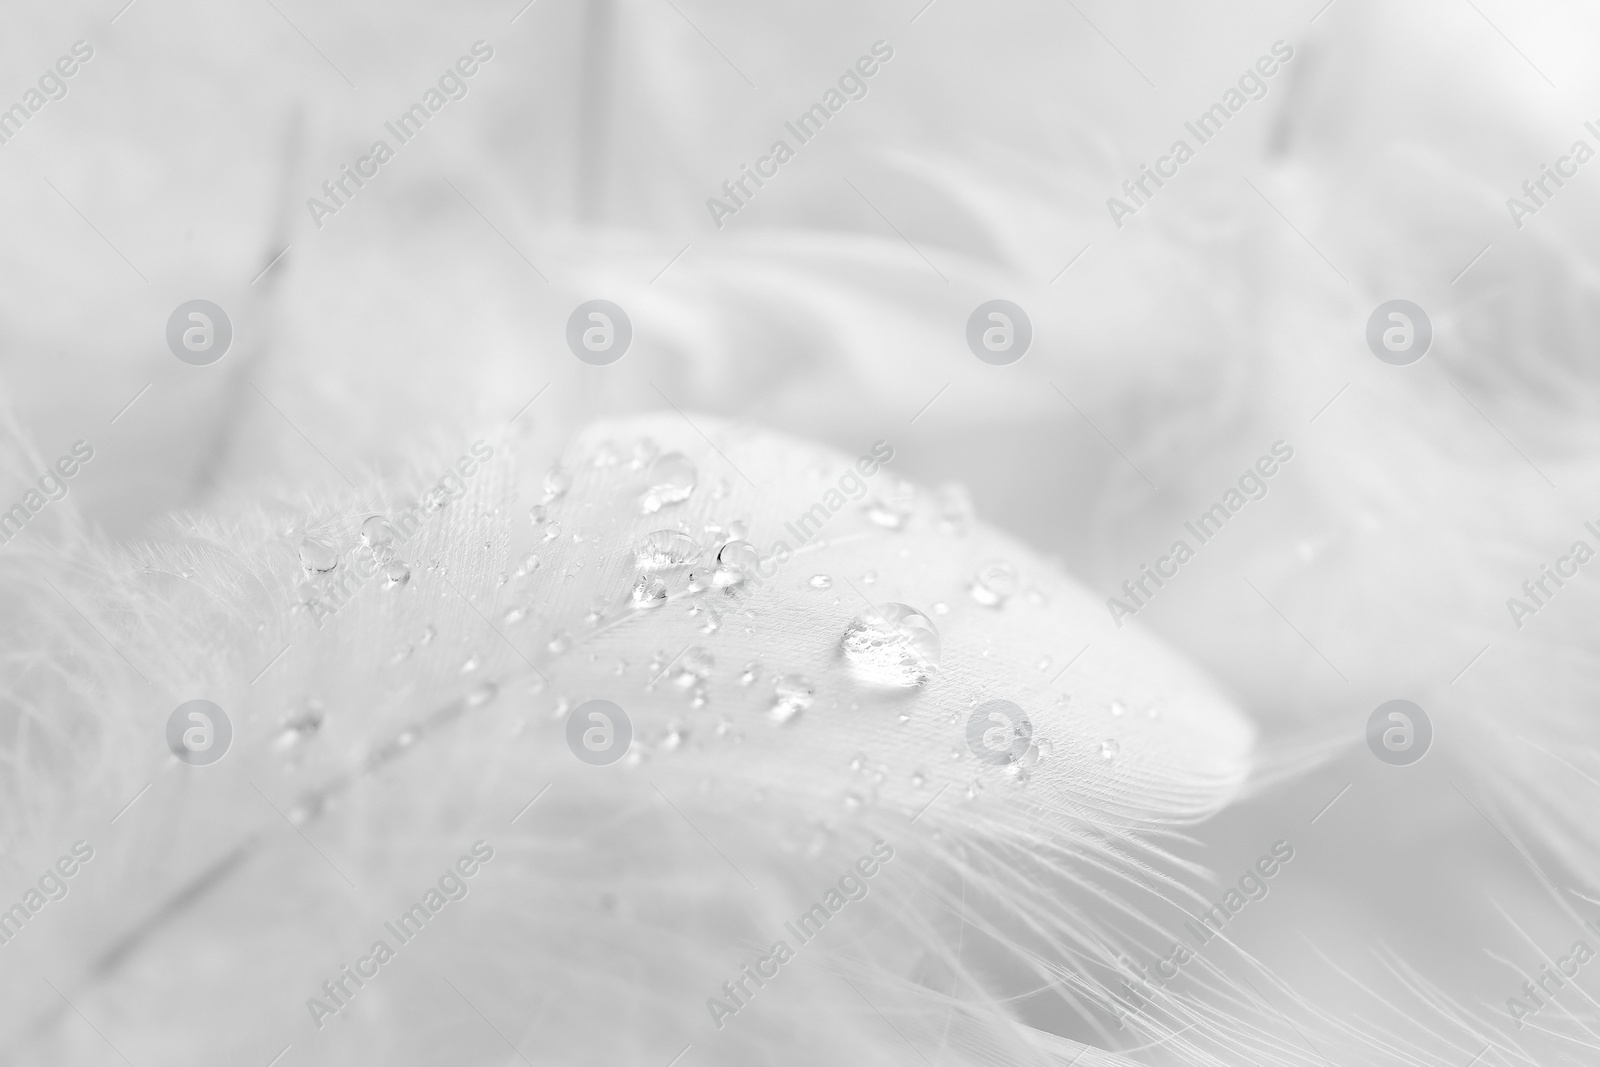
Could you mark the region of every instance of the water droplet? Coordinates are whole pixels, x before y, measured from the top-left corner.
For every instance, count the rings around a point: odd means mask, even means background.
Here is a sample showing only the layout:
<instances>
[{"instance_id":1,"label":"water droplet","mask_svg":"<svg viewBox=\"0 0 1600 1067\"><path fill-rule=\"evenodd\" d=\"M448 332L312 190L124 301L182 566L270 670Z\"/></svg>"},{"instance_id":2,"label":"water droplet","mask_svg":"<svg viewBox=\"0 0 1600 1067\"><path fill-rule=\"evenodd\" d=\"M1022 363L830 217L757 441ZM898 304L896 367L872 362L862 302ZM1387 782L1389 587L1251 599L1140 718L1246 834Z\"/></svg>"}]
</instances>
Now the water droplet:
<instances>
[{"instance_id":1,"label":"water droplet","mask_svg":"<svg viewBox=\"0 0 1600 1067\"><path fill-rule=\"evenodd\" d=\"M1049 604L1049 598L1042 590L1035 586L1028 589L1025 595L1028 602L1031 606L1041 607Z\"/></svg>"},{"instance_id":2,"label":"water droplet","mask_svg":"<svg viewBox=\"0 0 1600 1067\"><path fill-rule=\"evenodd\" d=\"M1041 738L1035 742L1034 746L1037 750L1039 760L1048 760L1053 755L1054 747L1052 740Z\"/></svg>"},{"instance_id":3,"label":"water droplet","mask_svg":"<svg viewBox=\"0 0 1600 1067\"><path fill-rule=\"evenodd\" d=\"M682 747L689 734L688 729L678 724L672 724L668 727L659 744L659 748L668 751L673 751Z\"/></svg>"},{"instance_id":4,"label":"water droplet","mask_svg":"<svg viewBox=\"0 0 1600 1067\"><path fill-rule=\"evenodd\" d=\"M544 505L536 504L529 507L529 515L532 522L536 526L544 523L548 517L548 510Z\"/></svg>"},{"instance_id":5,"label":"water droplet","mask_svg":"<svg viewBox=\"0 0 1600 1067\"><path fill-rule=\"evenodd\" d=\"M776 679L774 700L768 711L769 718L780 724L787 724L812 705L814 698L814 689L810 683L798 674L787 674Z\"/></svg>"},{"instance_id":6,"label":"water droplet","mask_svg":"<svg viewBox=\"0 0 1600 1067\"><path fill-rule=\"evenodd\" d=\"M915 788L922 789L926 784L926 777L923 771L919 769L911 775L911 783Z\"/></svg>"},{"instance_id":7,"label":"water droplet","mask_svg":"<svg viewBox=\"0 0 1600 1067\"><path fill-rule=\"evenodd\" d=\"M687 688L708 677L714 668L715 662L713 655L702 646L691 646L682 653L676 664L676 673L673 680L680 688Z\"/></svg>"},{"instance_id":8,"label":"water droplet","mask_svg":"<svg viewBox=\"0 0 1600 1067\"><path fill-rule=\"evenodd\" d=\"M877 571L869 570L862 574L862 582L866 585L872 585L876 583L877 579Z\"/></svg>"},{"instance_id":9,"label":"water droplet","mask_svg":"<svg viewBox=\"0 0 1600 1067\"><path fill-rule=\"evenodd\" d=\"M561 530L561 523L553 521L547 524L544 535L546 540L553 540L560 536Z\"/></svg>"},{"instance_id":10,"label":"water droplet","mask_svg":"<svg viewBox=\"0 0 1600 1067\"><path fill-rule=\"evenodd\" d=\"M333 546L322 541L307 537L300 542L298 553L302 568L308 573L317 574L330 572L339 565L339 553Z\"/></svg>"},{"instance_id":11,"label":"water droplet","mask_svg":"<svg viewBox=\"0 0 1600 1067\"><path fill-rule=\"evenodd\" d=\"M697 470L689 459L681 453L669 453L658 458L650 467L648 488L641 496L639 502L641 514L654 514L664 506L684 501L690 496L697 483Z\"/></svg>"},{"instance_id":12,"label":"water droplet","mask_svg":"<svg viewBox=\"0 0 1600 1067\"><path fill-rule=\"evenodd\" d=\"M480 668L482 664L482 659L481 655L474 653L467 658L460 667L461 673L470 673L474 672Z\"/></svg>"},{"instance_id":13,"label":"water droplet","mask_svg":"<svg viewBox=\"0 0 1600 1067\"><path fill-rule=\"evenodd\" d=\"M759 566L760 558L757 549L747 541L733 540L722 546L717 555L717 567L712 576L712 584L720 589L737 585L755 576Z\"/></svg>"},{"instance_id":14,"label":"water droplet","mask_svg":"<svg viewBox=\"0 0 1600 1067\"><path fill-rule=\"evenodd\" d=\"M1126 707L1121 700L1112 700L1109 706L1110 714L1114 717L1122 717L1126 712Z\"/></svg>"},{"instance_id":15,"label":"water droplet","mask_svg":"<svg viewBox=\"0 0 1600 1067\"><path fill-rule=\"evenodd\" d=\"M759 679L762 671L762 665L756 661L752 661L746 664L738 679L739 683L744 686L749 686Z\"/></svg>"},{"instance_id":16,"label":"water droplet","mask_svg":"<svg viewBox=\"0 0 1600 1067\"><path fill-rule=\"evenodd\" d=\"M543 480L545 495L545 502L548 503L562 496L571 488L572 480L570 473L560 466L553 466L546 473Z\"/></svg>"},{"instance_id":17,"label":"water droplet","mask_svg":"<svg viewBox=\"0 0 1600 1067\"><path fill-rule=\"evenodd\" d=\"M520 576L525 576L530 574L540 566L540 559L537 554L529 553L524 558L518 568L517 573Z\"/></svg>"},{"instance_id":18,"label":"water droplet","mask_svg":"<svg viewBox=\"0 0 1600 1067\"><path fill-rule=\"evenodd\" d=\"M729 523L728 531L731 538L738 540L744 540L748 538L748 524L743 520L736 519Z\"/></svg>"},{"instance_id":19,"label":"water droplet","mask_svg":"<svg viewBox=\"0 0 1600 1067\"><path fill-rule=\"evenodd\" d=\"M812 589L827 589L832 587L832 580L830 576L822 574L818 574L811 577L808 583Z\"/></svg>"},{"instance_id":20,"label":"water droplet","mask_svg":"<svg viewBox=\"0 0 1600 1067\"><path fill-rule=\"evenodd\" d=\"M857 616L847 629L841 641L841 649L857 678L866 684L891 688L909 688L925 684L937 669L940 661L940 637L932 622L920 612L904 604L890 603Z\"/></svg>"},{"instance_id":21,"label":"water droplet","mask_svg":"<svg viewBox=\"0 0 1600 1067\"><path fill-rule=\"evenodd\" d=\"M273 739L272 746L275 751L285 752L305 744L319 731L323 722L323 715L319 708L312 707L285 720L281 730Z\"/></svg>"},{"instance_id":22,"label":"water droplet","mask_svg":"<svg viewBox=\"0 0 1600 1067\"><path fill-rule=\"evenodd\" d=\"M485 682L469 692L464 700L469 708L482 706L494 699L498 692L498 688L493 682Z\"/></svg>"},{"instance_id":23,"label":"water droplet","mask_svg":"<svg viewBox=\"0 0 1600 1067\"><path fill-rule=\"evenodd\" d=\"M1120 749L1119 743L1113 739L1108 739L1101 742L1100 753L1102 759L1107 760L1113 760L1119 755Z\"/></svg>"},{"instance_id":24,"label":"water droplet","mask_svg":"<svg viewBox=\"0 0 1600 1067\"><path fill-rule=\"evenodd\" d=\"M393 526L385 516L373 515L364 520L360 529L360 536L363 544L376 552L390 547L394 541L395 533Z\"/></svg>"},{"instance_id":25,"label":"water droplet","mask_svg":"<svg viewBox=\"0 0 1600 1067\"><path fill-rule=\"evenodd\" d=\"M858 810L862 805L862 799L857 793L848 793L844 798L844 805L847 810Z\"/></svg>"},{"instance_id":26,"label":"water droplet","mask_svg":"<svg viewBox=\"0 0 1600 1067\"><path fill-rule=\"evenodd\" d=\"M431 625L426 625L419 639L419 643L423 645L431 644L436 636L436 629Z\"/></svg>"},{"instance_id":27,"label":"water droplet","mask_svg":"<svg viewBox=\"0 0 1600 1067\"><path fill-rule=\"evenodd\" d=\"M646 437L637 441L633 448L631 463L633 469L642 470L654 462L660 454L659 446L650 438Z\"/></svg>"},{"instance_id":28,"label":"water droplet","mask_svg":"<svg viewBox=\"0 0 1600 1067\"><path fill-rule=\"evenodd\" d=\"M983 566L976 574L969 588L972 599L983 606L999 607L1016 592L1018 582L1016 570L1011 564L1003 561L991 561Z\"/></svg>"},{"instance_id":29,"label":"water droplet","mask_svg":"<svg viewBox=\"0 0 1600 1067\"><path fill-rule=\"evenodd\" d=\"M903 528L908 517L908 513L894 507L890 504L880 499L874 499L867 504L864 509L867 516L872 522L884 528L897 530Z\"/></svg>"},{"instance_id":30,"label":"water droplet","mask_svg":"<svg viewBox=\"0 0 1600 1067\"><path fill-rule=\"evenodd\" d=\"M384 571L387 588L397 588L406 584L409 580L411 571L407 562L397 560L386 565Z\"/></svg>"},{"instance_id":31,"label":"water droplet","mask_svg":"<svg viewBox=\"0 0 1600 1067\"><path fill-rule=\"evenodd\" d=\"M666 583L659 577L641 576L633 586L630 596L630 601L635 609L646 610L659 607L667 601L668 595Z\"/></svg>"},{"instance_id":32,"label":"water droplet","mask_svg":"<svg viewBox=\"0 0 1600 1067\"><path fill-rule=\"evenodd\" d=\"M607 440L602 442L597 448L592 461L595 468L607 468L616 466L620 461L620 456L614 442Z\"/></svg>"},{"instance_id":33,"label":"water droplet","mask_svg":"<svg viewBox=\"0 0 1600 1067\"><path fill-rule=\"evenodd\" d=\"M1040 659L1036 665L1037 669L1040 671L1047 671L1053 662L1052 657L1046 656Z\"/></svg>"},{"instance_id":34,"label":"water droplet","mask_svg":"<svg viewBox=\"0 0 1600 1067\"><path fill-rule=\"evenodd\" d=\"M943 616L948 615L950 609L947 603L938 602L933 605L933 610L936 615Z\"/></svg>"},{"instance_id":35,"label":"water droplet","mask_svg":"<svg viewBox=\"0 0 1600 1067\"><path fill-rule=\"evenodd\" d=\"M702 553L700 546L692 537L682 531L662 529L650 533L634 550L636 567L641 570L662 570L694 565L700 560Z\"/></svg>"},{"instance_id":36,"label":"water droplet","mask_svg":"<svg viewBox=\"0 0 1600 1067\"><path fill-rule=\"evenodd\" d=\"M967 488L959 483L946 483L939 488L936 497L940 531L949 535L964 536L970 528L975 513Z\"/></svg>"},{"instance_id":37,"label":"water droplet","mask_svg":"<svg viewBox=\"0 0 1600 1067\"><path fill-rule=\"evenodd\" d=\"M523 607L517 606L513 606L505 611L503 619L506 624L515 624L523 620L526 616L526 611Z\"/></svg>"}]
</instances>

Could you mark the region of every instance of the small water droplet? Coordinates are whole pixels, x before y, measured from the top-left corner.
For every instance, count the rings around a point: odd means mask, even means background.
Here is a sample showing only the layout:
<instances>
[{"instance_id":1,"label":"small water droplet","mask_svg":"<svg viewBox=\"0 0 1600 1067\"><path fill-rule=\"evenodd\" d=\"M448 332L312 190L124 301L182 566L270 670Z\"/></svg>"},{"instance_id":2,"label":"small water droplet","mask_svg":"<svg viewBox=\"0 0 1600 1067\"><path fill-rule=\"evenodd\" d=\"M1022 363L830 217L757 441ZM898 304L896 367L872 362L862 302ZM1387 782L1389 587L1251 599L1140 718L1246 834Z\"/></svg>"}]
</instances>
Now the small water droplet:
<instances>
[{"instance_id":1,"label":"small water droplet","mask_svg":"<svg viewBox=\"0 0 1600 1067\"><path fill-rule=\"evenodd\" d=\"M465 701L468 707L480 707L490 702L498 694L498 688L493 682L486 682L476 687L467 694Z\"/></svg>"},{"instance_id":2,"label":"small water droplet","mask_svg":"<svg viewBox=\"0 0 1600 1067\"><path fill-rule=\"evenodd\" d=\"M1046 656L1040 659L1036 665L1037 669L1040 671L1047 671L1053 662L1052 657Z\"/></svg>"},{"instance_id":3,"label":"small water droplet","mask_svg":"<svg viewBox=\"0 0 1600 1067\"><path fill-rule=\"evenodd\" d=\"M847 810L858 810L862 805L862 799L857 793L848 793L844 798L844 805Z\"/></svg>"},{"instance_id":4,"label":"small water droplet","mask_svg":"<svg viewBox=\"0 0 1600 1067\"><path fill-rule=\"evenodd\" d=\"M530 574L538 568L540 564L540 557L536 554L532 553L528 553L523 559L519 565L517 572L517 576L526 576Z\"/></svg>"},{"instance_id":5,"label":"small water droplet","mask_svg":"<svg viewBox=\"0 0 1600 1067\"><path fill-rule=\"evenodd\" d=\"M701 546L694 539L682 531L664 529L651 532L634 550L636 568L640 570L661 570L695 565L702 556Z\"/></svg>"},{"instance_id":6,"label":"small water droplet","mask_svg":"<svg viewBox=\"0 0 1600 1067\"><path fill-rule=\"evenodd\" d=\"M830 576L823 574L817 574L810 578L808 584L815 589L827 589L832 587L832 580Z\"/></svg>"},{"instance_id":7,"label":"small water droplet","mask_svg":"<svg viewBox=\"0 0 1600 1067\"><path fill-rule=\"evenodd\" d=\"M697 470L689 459L681 453L669 453L658 458L650 467L648 487L638 500L642 514L655 514L664 506L681 502L688 499L697 483Z\"/></svg>"},{"instance_id":8,"label":"small water droplet","mask_svg":"<svg viewBox=\"0 0 1600 1067\"><path fill-rule=\"evenodd\" d=\"M920 769L911 774L911 784L916 788L920 789L925 787L926 783L926 775Z\"/></svg>"},{"instance_id":9,"label":"small water droplet","mask_svg":"<svg viewBox=\"0 0 1600 1067\"><path fill-rule=\"evenodd\" d=\"M282 728L272 741L272 746L275 751L285 752L303 745L316 735L323 723L323 716L320 708L311 707L284 720Z\"/></svg>"},{"instance_id":10,"label":"small water droplet","mask_svg":"<svg viewBox=\"0 0 1600 1067\"><path fill-rule=\"evenodd\" d=\"M607 468L615 466L620 462L620 455L614 443L607 439L599 444L593 458L593 466L597 468Z\"/></svg>"},{"instance_id":11,"label":"small water droplet","mask_svg":"<svg viewBox=\"0 0 1600 1067\"><path fill-rule=\"evenodd\" d=\"M536 504L529 507L529 514L531 522L536 526L544 523L548 517L548 510L544 505Z\"/></svg>"},{"instance_id":12,"label":"small water droplet","mask_svg":"<svg viewBox=\"0 0 1600 1067\"><path fill-rule=\"evenodd\" d=\"M561 530L561 523L553 521L546 525L544 536L546 540L553 540L560 536Z\"/></svg>"},{"instance_id":13,"label":"small water droplet","mask_svg":"<svg viewBox=\"0 0 1600 1067\"><path fill-rule=\"evenodd\" d=\"M462 673L470 673L474 672L480 668L482 664L482 659L481 655L474 653L467 658L462 664L460 669Z\"/></svg>"},{"instance_id":14,"label":"small water droplet","mask_svg":"<svg viewBox=\"0 0 1600 1067\"><path fill-rule=\"evenodd\" d=\"M543 480L546 503L556 500L568 492L572 484L572 477L565 469L559 466L553 466L546 473Z\"/></svg>"},{"instance_id":15,"label":"small water droplet","mask_svg":"<svg viewBox=\"0 0 1600 1067\"><path fill-rule=\"evenodd\" d=\"M660 577L642 576L635 582L629 598L634 609L646 610L656 608L666 603L668 596L666 583Z\"/></svg>"},{"instance_id":16,"label":"small water droplet","mask_svg":"<svg viewBox=\"0 0 1600 1067\"><path fill-rule=\"evenodd\" d=\"M748 686L754 683L761 676L762 666L758 661L751 661L745 665L740 675L738 680L741 685Z\"/></svg>"},{"instance_id":17,"label":"small water droplet","mask_svg":"<svg viewBox=\"0 0 1600 1067\"><path fill-rule=\"evenodd\" d=\"M1101 758L1108 761L1113 760L1120 754L1120 745L1115 739L1108 739L1101 742L1100 749Z\"/></svg>"},{"instance_id":18,"label":"small water droplet","mask_svg":"<svg viewBox=\"0 0 1600 1067\"><path fill-rule=\"evenodd\" d=\"M710 676L715 664L714 656L702 646L691 646L682 653L676 664L676 672L672 681L681 688L688 688Z\"/></svg>"},{"instance_id":19,"label":"small water droplet","mask_svg":"<svg viewBox=\"0 0 1600 1067\"><path fill-rule=\"evenodd\" d=\"M903 528L909 515L880 499L874 499L865 506L864 510L870 521L884 528L896 530Z\"/></svg>"},{"instance_id":20,"label":"small water droplet","mask_svg":"<svg viewBox=\"0 0 1600 1067\"><path fill-rule=\"evenodd\" d=\"M674 751L683 746L689 734L688 729L678 724L672 724L668 727L659 744L659 748L666 751Z\"/></svg>"},{"instance_id":21,"label":"small water droplet","mask_svg":"<svg viewBox=\"0 0 1600 1067\"><path fill-rule=\"evenodd\" d=\"M518 606L514 606L507 609L503 616L504 622L509 625L518 623L526 617L526 610L522 607Z\"/></svg>"},{"instance_id":22,"label":"small water droplet","mask_svg":"<svg viewBox=\"0 0 1600 1067\"><path fill-rule=\"evenodd\" d=\"M423 631L419 639L419 643L423 645L431 644L436 636L436 630L431 624L424 627Z\"/></svg>"},{"instance_id":23,"label":"small water droplet","mask_svg":"<svg viewBox=\"0 0 1600 1067\"><path fill-rule=\"evenodd\" d=\"M805 678L796 674L789 674L779 677L775 682L775 691L774 700L768 711L769 718L780 724L786 724L790 722L811 706L814 700L814 688Z\"/></svg>"},{"instance_id":24,"label":"small water droplet","mask_svg":"<svg viewBox=\"0 0 1600 1067\"><path fill-rule=\"evenodd\" d=\"M1054 750L1054 746L1052 740L1041 738L1035 742L1034 746L1037 750L1038 758L1042 760L1047 760L1052 757Z\"/></svg>"},{"instance_id":25,"label":"small water droplet","mask_svg":"<svg viewBox=\"0 0 1600 1067\"><path fill-rule=\"evenodd\" d=\"M889 603L856 617L847 629L841 641L841 650L858 680L870 685L892 688L909 688L926 684L940 664L940 639L936 628L925 615L905 604Z\"/></svg>"},{"instance_id":26,"label":"small water droplet","mask_svg":"<svg viewBox=\"0 0 1600 1067\"><path fill-rule=\"evenodd\" d=\"M310 574L323 574L333 571L339 564L339 553L332 545L306 536L300 543L298 550L299 560L303 569Z\"/></svg>"},{"instance_id":27,"label":"small water droplet","mask_svg":"<svg viewBox=\"0 0 1600 1067\"><path fill-rule=\"evenodd\" d=\"M979 604L990 607L999 607L1016 592L1018 582L1016 570L1011 564L1003 561L991 561L979 569L969 588L970 597Z\"/></svg>"},{"instance_id":28,"label":"small water droplet","mask_svg":"<svg viewBox=\"0 0 1600 1067\"><path fill-rule=\"evenodd\" d=\"M938 602L933 605L933 610L936 615L943 616L948 615L950 609L947 603L942 602Z\"/></svg>"},{"instance_id":29,"label":"small water droplet","mask_svg":"<svg viewBox=\"0 0 1600 1067\"><path fill-rule=\"evenodd\" d=\"M746 540L748 537L748 526L747 522L741 519L736 519L729 523L728 531L731 538L738 540Z\"/></svg>"},{"instance_id":30,"label":"small water droplet","mask_svg":"<svg viewBox=\"0 0 1600 1067\"><path fill-rule=\"evenodd\" d=\"M571 646L571 637L566 631L559 631L551 637L546 648L553 654L561 654L567 651Z\"/></svg>"},{"instance_id":31,"label":"small water droplet","mask_svg":"<svg viewBox=\"0 0 1600 1067\"><path fill-rule=\"evenodd\" d=\"M397 588L406 584L409 580L411 574L409 565L403 561L397 560L386 565L384 571L387 588Z\"/></svg>"},{"instance_id":32,"label":"small water droplet","mask_svg":"<svg viewBox=\"0 0 1600 1067\"><path fill-rule=\"evenodd\" d=\"M1109 706L1110 714L1114 717L1122 717L1126 712L1126 706L1121 700L1112 700Z\"/></svg>"},{"instance_id":33,"label":"small water droplet","mask_svg":"<svg viewBox=\"0 0 1600 1067\"><path fill-rule=\"evenodd\" d=\"M878 575L876 571L872 570L868 570L862 574L862 582L866 585L872 585L876 583Z\"/></svg>"}]
</instances>

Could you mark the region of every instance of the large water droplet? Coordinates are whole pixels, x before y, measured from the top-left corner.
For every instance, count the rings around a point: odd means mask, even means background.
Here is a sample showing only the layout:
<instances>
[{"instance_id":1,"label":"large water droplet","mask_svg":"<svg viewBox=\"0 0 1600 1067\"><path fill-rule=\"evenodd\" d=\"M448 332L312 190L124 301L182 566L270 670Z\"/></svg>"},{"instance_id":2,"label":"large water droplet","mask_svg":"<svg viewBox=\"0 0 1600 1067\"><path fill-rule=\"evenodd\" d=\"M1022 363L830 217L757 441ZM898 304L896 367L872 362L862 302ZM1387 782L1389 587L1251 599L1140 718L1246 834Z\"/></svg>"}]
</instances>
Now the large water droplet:
<instances>
[{"instance_id":1,"label":"large water droplet","mask_svg":"<svg viewBox=\"0 0 1600 1067\"><path fill-rule=\"evenodd\" d=\"M393 543L395 539L395 530L387 518L380 515L372 515L363 521L360 531L361 542L369 548L380 562L388 562L393 556Z\"/></svg>"},{"instance_id":2,"label":"large water droplet","mask_svg":"<svg viewBox=\"0 0 1600 1067\"><path fill-rule=\"evenodd\" d=\"M331 544L315 539L307 537L302 539L298 549L299 560L303 569L309 573L318 574L332 572L339 564L339 553Z\"/></svg>"},{"instance_id":3,"label":"large water droplet","mask_svg":"<svg viewBox=\"0 0 1600 1067\"><path fill-rule=\"evenodd\" d=\"M999 607L1016 592L1018 583L1017 572L1011 564L1003 561L993 561L984 565L976 574L969 588L969 592L973 600L982 605L992 607Z\"/></svg>"},{"instance_id":4,"label":"large water droplet","mask_svg":"<svg viewBox=\"0 0 1600 1067\"><path fill-rule=\"evenodd\" d=\"M814 688L805 678L796 674L787 674L776 679L774 700L769 709L768 714L771 719L780 724L789 723L797 716L811 706L814 700Z\"/></svg>"},{"instance_id":5,"label":"large water droplet","mask_svg":"<svg viewBox=\"0 0 1600 1067\"><path fill-rule=\"evenodd\" d=\"M693 538L681 531L664 529L650 533L635 549L635 563L639 570L661 570L695 565L701 557L701 548Z\"/></svg>"},{"instance_id":6,"label":"large water droplet","mask_svg":"<svg viewBox=\"0 0 1600 1067\"><path fill-rule=\"evenodd\" d=\"M553 466L546 473L543 481L546 503L562 497L572 486L572 477L565 469L559 466Z\"/></svg>"},{"instance_id":7,"label":"large water droplet","mask_svg":"<svg viewBox=\"0 0 1600 1067\"><path fill-rule=\"evenodd\" d=\"M733 540L722 546L717 555L717 567L712 576L712 585L719 588L735 586L755 576L759 567L760 558L757 549L747 541Z\"/></svg>"},{"instance_id":8,"label":"large water droplet","mask_svg":"<svg viewBox=\"0 0 1600 1067\"><path fill-rule=\"evenodd\" d=\"M646 437L639 440L634 444L631 462L633 469L642 470L654 462L660 454L659 446L650 438Z\"/></svg>"},{"instance_id":9,"label":"large water droplet","mask_svg":"<svg viewBox=\"0 0 1600 1067\"><path fill-rule=\"evenodd\" d=\"M648 515L657 512L664 506L681 502L690 496L697 483L697 470L689 459L681 453L669 453L656 460L650 468L648 487L639 500L641 512Z\"/></svg>"},{"instance_id":10,"label":"large water droplet","mask_svg":"<svg viewBox=\"0 0 1600 1067\"><path fill-rule=\"evenodd\" d=\"M940 661L940 639L934 624L922 613L904 604L890 603L856 617L847 629L841 641L841 649L855 676L866 684L888 688L909 688L925 684L937 669Z\"/></svg>"}]
</instances>

